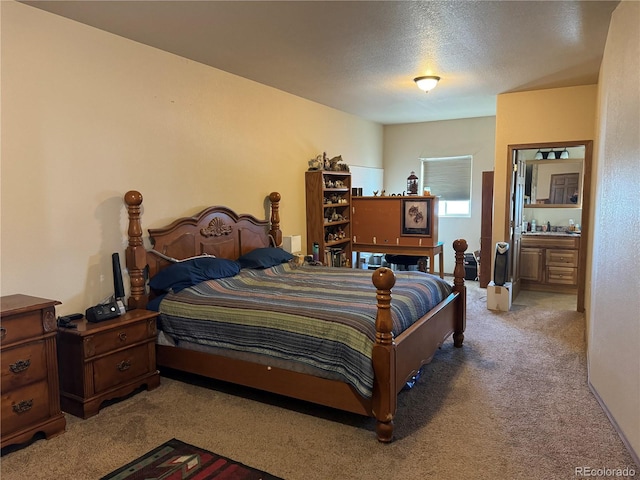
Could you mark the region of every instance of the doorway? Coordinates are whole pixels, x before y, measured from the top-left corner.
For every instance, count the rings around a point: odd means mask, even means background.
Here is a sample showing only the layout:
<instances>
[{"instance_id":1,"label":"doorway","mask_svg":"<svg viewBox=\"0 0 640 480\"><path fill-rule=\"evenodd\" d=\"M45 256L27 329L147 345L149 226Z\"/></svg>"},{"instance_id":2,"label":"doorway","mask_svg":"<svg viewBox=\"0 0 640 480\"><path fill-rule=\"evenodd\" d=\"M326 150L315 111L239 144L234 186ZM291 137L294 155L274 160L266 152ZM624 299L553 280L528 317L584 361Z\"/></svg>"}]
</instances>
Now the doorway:
<instances>
[{"instance_id":1,"label":"doorway","mask_svg":"<svg viewBox=\"0 0 640 480\"><path fill-rule=\"evenodd\" d=\"M521 260L522 240L523 234L529 235L533 220L537 220L536 228L542 234L542 221L546 232L547 224L557 236L571 223L580 224L580 247L577 253L577 267L575 291L577 311L583 312L585 308L585 292L587 249L590 234L591 184L591 175L593 148L593 140L510 145L508 150L510 170L508 174L510 200L507 206L509 210L506 216L511 248L510 271L513 287L513 294L516 298L524 285ZM576 186L571 179L570 192L566 188L561 192L552 194L553 183L551 177L556 172L548 173L541 167L529 168L527 159L540 160L540 165L554 165L566 162L581 163L579 175L581 182ZM543 218L537 219L534 216L540 216L539 211L545 212ZM545 271L542 266L541 276L553 271ZM534 176L540 179L536 182L532 180ZM563 217L572 215L568 220ZM534 287L528 283L527 288ZM570 180L566 176L563 181ZM552 223L548 218L555 219ZM543 257L545 252L540 253Z\"/></svg>"}]
</instances>

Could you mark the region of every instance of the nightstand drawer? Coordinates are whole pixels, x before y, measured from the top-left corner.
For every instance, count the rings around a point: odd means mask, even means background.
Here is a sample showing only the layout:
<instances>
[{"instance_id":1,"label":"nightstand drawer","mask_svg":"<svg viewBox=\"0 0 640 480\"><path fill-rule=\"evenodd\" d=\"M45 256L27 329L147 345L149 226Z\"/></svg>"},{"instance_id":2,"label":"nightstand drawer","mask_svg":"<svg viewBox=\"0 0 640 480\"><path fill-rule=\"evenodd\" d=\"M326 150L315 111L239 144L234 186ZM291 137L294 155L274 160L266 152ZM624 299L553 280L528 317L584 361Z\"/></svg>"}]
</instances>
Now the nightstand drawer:
<instances>
[{"instance_id":1,"label":"nightstand drawer","mask_svg":"<svg viewBox=\"0 0 640 480\"><path fill-rule=\"evenodd\" d=\"M45 379L47 375L47 370L46 355L44 341L40 341L11 349L3 350L1 354L1 363L2 367L1 382L3 392L9 391L21 386L29 384Z\"/></svg>"},{"instance_id":2,"label":"nightstand drawer","mask_svg":"<svg viewBox=\"0 0 640 480\"><path fill-rule=\"evenodd\" d=\"M95 393L97 394L112 387L126 382L151 371L156 365L150 366L150 348L155 348L155 344L150 343L142 345L118 352L95 361L93 364L94 374L94 383Z\"/></svg>"},{"instance_id":3,"label":"nightstand drawer","mask_svg":"<svg viewBox=\"0 0 640 480\"><path fill-rule=\"evenodd\" d=\"M92 347L85 350L85 359L102 354L146 340L150 338L150 333L147 325L147 321L141 321L135 323L113 328L108 331L95 334L85 339L85 341L90 342Z\"/></svg>"},{"instance_id":4,"label":"nightstand drawer","mask_svg":"<svg viewBox=\"0 0 640 480\"><path fill-rule=\"evenodd\" d=\"M49 414L48 391L48 385L46 381L42 381L37 383L8 392L3 391L2 396L1 413L2 417L1 428L1 434L4 435L36 423L47 418Z\"/></svg>"}]
</instances>

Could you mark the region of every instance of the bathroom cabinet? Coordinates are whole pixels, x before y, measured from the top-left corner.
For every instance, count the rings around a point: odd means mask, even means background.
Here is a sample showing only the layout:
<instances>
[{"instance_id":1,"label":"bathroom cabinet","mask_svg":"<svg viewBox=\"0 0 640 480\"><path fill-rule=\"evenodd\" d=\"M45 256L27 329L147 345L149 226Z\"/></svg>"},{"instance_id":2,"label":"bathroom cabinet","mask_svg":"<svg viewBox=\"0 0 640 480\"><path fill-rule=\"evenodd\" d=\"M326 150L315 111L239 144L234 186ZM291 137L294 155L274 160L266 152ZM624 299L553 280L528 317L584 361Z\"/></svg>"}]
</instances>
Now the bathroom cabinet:
<instances>
[{"instance_id":1,"label":"bathroom cabinet","mask_svg":"<svg viewBox=\"0 0 640 480\"><path fill-rule=\"evenodd\" d=\"M525 290L535 290L568 293L577 293L578 279L578 263L580 244L580 236L569 234L529 234L522 236L519 264L520 270L521 288Z\"/></svg>"}]
</instances>

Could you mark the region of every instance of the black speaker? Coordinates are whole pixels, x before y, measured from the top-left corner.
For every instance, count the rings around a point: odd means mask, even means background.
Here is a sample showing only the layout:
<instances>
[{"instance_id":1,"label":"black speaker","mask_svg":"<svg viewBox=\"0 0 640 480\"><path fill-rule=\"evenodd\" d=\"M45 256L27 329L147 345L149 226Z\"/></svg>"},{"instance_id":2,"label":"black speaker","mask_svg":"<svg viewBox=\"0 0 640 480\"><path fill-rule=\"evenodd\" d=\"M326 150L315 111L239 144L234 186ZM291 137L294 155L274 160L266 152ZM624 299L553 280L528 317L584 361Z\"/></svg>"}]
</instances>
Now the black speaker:
<instances>
[{"instance_id":1,"label":"black speaker","mask_svg":"<svg viewBox=\"0 0 640 480\"><path fill-rule=\"evenodd\" d=\"M477 270L477 261L472 253L465 253L464 256L465 280L469 280L474 281L478 279Z\"/></svg>"},{"instance_id":2,"label":"black speaker","mask_svg":"<svg viewBox=\"0 0 640 480\"><path fill-rule=\"evenodd\" d=\"M112 256L113 280L114 284L114 295L116 299L123 299L125 296L124 288L119 257L119 253L113 253Z\"/></svg>"},{"instance_id":3,"label":"black speaker","mask_svg":"<svg viewBox=\"0 0 640 480\"><path fill-rule=\"evenodd\" d=\"M494 268L494 284L497 286L502 286L508 282L508 269L509 261L508 263L509 244L505 242L498 242L496 245L496 250Z\"/></svg>"}]
</instances>

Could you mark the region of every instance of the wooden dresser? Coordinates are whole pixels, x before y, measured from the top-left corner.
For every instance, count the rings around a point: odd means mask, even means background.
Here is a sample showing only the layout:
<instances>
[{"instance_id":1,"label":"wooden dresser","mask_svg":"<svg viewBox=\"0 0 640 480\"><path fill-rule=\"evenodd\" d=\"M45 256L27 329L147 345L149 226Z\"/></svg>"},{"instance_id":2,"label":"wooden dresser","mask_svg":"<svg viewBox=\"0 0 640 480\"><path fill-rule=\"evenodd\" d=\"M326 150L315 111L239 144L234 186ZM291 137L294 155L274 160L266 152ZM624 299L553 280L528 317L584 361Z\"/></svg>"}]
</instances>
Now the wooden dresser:
<instances>
[{"instance_id":1,"label":"wooden dresser","mask_svg":"<svg viewBox=\"0 0 640 480\"><path fill-rule=\"evenodd\" d=\"M66 421L60 407L57 358L56 351L56 319L55 306L61 303L57 301L18 294L0 297L0 349L2 373L1 378L1 447L28 441L38 432L43 432L47 439L65 431Z\"/></svg>"},{"instance_id":2,"label":"wooden dresser","mask_svg":"<svg viewBox=\"0 0 640 480\"><path fill-rule=\"evenodd\" d=\"M60 328L58 332L58 353L60 376L62 410L82 418L87 418L97 414L103 402L125 396L145 385L148 390L156 388L161 381L156 366L155 346L157 333L156 322L157 312L137 309L132 310L117 318L97 323L90 323L84 319L72 322L75 328Z\"/></svg>"}]
</instances>

